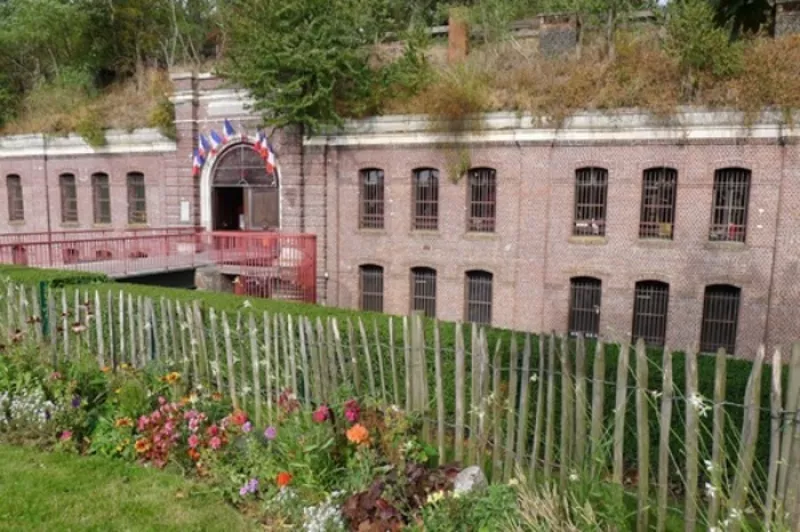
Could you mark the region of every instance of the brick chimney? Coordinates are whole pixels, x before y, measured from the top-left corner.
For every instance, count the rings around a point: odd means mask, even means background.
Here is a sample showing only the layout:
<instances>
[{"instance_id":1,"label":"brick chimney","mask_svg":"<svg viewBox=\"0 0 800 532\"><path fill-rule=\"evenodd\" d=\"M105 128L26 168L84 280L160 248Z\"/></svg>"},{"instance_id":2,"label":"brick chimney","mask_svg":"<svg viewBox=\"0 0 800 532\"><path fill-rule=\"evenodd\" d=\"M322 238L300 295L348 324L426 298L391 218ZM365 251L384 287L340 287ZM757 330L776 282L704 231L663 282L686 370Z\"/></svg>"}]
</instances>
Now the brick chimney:
<instances>
[{"instance_id":1,"label":"brick chimney","mask_svg":"<svg viewBox=\"0 0 800 532\"><path fill-rule=\"evenodd\" d=\"M448 63L455 63L464 60L468 54L469 38L469 27L463 16L459 16L458 8L450 9L448 24Z\"/></svg>"}]
</instances>

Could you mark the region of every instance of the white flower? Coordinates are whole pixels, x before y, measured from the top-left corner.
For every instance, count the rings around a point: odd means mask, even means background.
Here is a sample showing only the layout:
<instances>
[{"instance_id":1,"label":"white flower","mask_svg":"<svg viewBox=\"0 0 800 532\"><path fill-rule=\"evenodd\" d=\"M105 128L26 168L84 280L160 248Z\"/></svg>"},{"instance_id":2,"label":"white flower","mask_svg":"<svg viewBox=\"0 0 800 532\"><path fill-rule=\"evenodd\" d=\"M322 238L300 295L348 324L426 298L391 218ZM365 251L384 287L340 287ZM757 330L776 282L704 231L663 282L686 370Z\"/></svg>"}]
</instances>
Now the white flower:
<instances>
[{"instance_id":1,"label":"white flower","mask_svg":"<svg viewBox=\"0 0 800 532\"><path fill-rule=\"evenodd\" d=\"M721 532L721 530L719 527L713 526L711 527L709 527L708 532Z\"/></svg>"},{"instance_id":2,"label":"white flower","mask_svg":"<svg viewBox=\"0 0 800 532\"><path fill-rule=\"evenodd\" d=\"M708 497L712 499L716 498L717 494L717 488L711 484L706 482L705 487L706 493Z\"/></svg>"},{"instance_id":3,"label":"white flower","mask_svg":"<svg viewBox=\"0 0 800 532\"><path fill-rule=\"evenodd\" d=\"M427 499L427 504L435 504L440 501L444 498L444 492L440 490L430 494Z\"/></svg>"},{"instance_id":4,"label":"white flower","mask_svg":"<svg viewBox=\"0 0 800 532\"><path fill-rule=\"evenodd\" d=\"M531 376L530 378L530 382L535 383L538 381L538 374L534 372Z\"/></svg>"},{"instance_id":5,"label":"white flower","mask_svg":"<svg viewBox=\"0 0 800 532\"><path fill-rule=\"evenodd\" d=\"M246 308L251 308L252 306L252 304L250 300L245 300L243 303L243 307Z\"/></svg>"},{"instance_id":6,"label":"white flower","mask_svg":"<svg viewBox=\"0 0 800 532\"><path fill-rule=\"evenodd\" d=\"M661 392L657 390L651 390L650 393L654 400L655 400L659 399L662 395L662 392Z\"/></svg>"},{"instance_id":7,"label":"white flower","mask_svg":"<svg viewBox=\"0 0 800 532\"><path fill-rule=\"evenodd\" d=\"M706 468L706 469L709 473L713 473L715 469L714 463L707 459L703 461Z\"/></svg>"},{"instance_id":8,"label":"white flower","mask_svg":"<svg viewBox=\"0 0 800 532\"><path fill-rule=\"evenodd\" d=\"M728 515L728 519L731 521L738 521L742 519L742 512L739 510L735 508L731 508Z\"/></svg>"},{"instance_id":9,"label":"white flower","mask_svg":"<svg viewBox=\"0 0 800 532\"><path fill-rule=\"evenodd\" d=\"M700 417L704 417L710 409L710 407L705 400L703 396L697 393L693 393L688 399L689 404L697 411Z\"/></svg>"},{"instance_id":10,"label":"white flower","mask_svg":"<svg viewBox=\"0 0 800 532\"><path fill-rule=\"evenodd\" d=\"M511 478L508 483L509 486L516 486L519 484L519 480L516 478Z\"/></svg>"},{"instance_id":11,"label":"white flower","mask_svg":"<svg viewBox=\"0 0 800 532\"><path fill-rule=\"evenodd\" d=\"M579 479L579 477L577 473L573 472L571 472L569 476L569 480L572 482L577 482Z\"/></svg>"}]
</instances>

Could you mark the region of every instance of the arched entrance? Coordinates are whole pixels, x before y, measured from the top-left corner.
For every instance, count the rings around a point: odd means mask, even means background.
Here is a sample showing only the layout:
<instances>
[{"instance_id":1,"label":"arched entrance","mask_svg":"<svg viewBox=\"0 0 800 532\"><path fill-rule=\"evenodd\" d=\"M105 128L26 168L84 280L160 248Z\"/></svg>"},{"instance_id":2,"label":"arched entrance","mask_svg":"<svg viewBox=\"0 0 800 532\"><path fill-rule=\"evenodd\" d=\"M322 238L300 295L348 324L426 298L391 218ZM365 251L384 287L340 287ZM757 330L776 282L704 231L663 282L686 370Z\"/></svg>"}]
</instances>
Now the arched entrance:
<instances>
[{"instance_id":1,"label":"arched entrance","mask_svg":"<svg viewBox=\"0 0 800 532\"><path fill-rule=\"evenodd\" d=\"M273 175L267 174L263 159L250 144L238 144L227 149L219 155L213 167L210 181L211 191L212 229L219 231L244 230L259 231L270 231L280 229L280 212L279 179L277 172Z\"/></svg>"}]
</instances>

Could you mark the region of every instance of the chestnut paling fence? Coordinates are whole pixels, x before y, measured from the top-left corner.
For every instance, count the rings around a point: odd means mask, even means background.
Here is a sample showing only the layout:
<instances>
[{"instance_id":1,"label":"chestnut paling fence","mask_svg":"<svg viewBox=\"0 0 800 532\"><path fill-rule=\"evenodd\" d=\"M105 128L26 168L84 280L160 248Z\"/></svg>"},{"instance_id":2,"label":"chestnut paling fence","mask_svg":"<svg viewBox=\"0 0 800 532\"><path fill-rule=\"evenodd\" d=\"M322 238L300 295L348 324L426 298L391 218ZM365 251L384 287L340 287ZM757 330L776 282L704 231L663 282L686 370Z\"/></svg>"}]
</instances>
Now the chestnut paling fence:
<instances>
[{"instance_id":1,"label":"chestnut paling fence","mask_svg":"<svg viewBox=\"0 0 800 532\"><path fill-rule=\"evenodd\" d=\"M291 388L306 405L335 402L343 385L359 396L403 406L421 419L423 437L439 449L439 460L481 465L497 483L521 476L567 488L589 470L602 472L603 481L621 486L625 497L636 498L636 530L664 530L670 512L679 512L688 531L716 526L729 530L746 529L797 530L800 525L800 342L786 356L776 349L768 365L763 347L755 355L743 395L728 396L730 358L722 349L714 356L678 355L666 350L656 360L641 341L632 346L620 345L612 358L603 344L553 335L505 334L489 346L486 328L469 325L441 326L420 316L386 317L386 323L364 321L253 312L247 300L232 314L192 301L156 300L120 291L101 291L91 287L55 289L6 284L4 311L0 309L9 342L31 339L48 346L55 361L91 354L101 367L156 364L179 368L187 381L227 394L234 405L251 411L258 425L271 422L279 391ZM704 398L699 391L698 360L713 371L713 392ZM757 448L769 449L761 457Z\"/></svg>"}]
</instances>

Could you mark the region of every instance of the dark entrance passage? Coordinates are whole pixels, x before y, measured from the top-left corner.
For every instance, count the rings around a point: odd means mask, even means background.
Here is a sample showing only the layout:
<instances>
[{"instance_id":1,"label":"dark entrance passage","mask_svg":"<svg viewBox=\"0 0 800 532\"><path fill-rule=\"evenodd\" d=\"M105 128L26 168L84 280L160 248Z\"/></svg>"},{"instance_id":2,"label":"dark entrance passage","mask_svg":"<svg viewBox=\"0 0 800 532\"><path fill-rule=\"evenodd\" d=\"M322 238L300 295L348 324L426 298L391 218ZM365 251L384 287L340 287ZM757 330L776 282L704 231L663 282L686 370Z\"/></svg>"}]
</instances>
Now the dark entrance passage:
<instances>
[{"instance_id":1,"label":"dark entrance passage","mask_svg":"<svg viewBox=\"0 0 800 532\"><path fill-rule=\"evenodd\" d=\"M225 231L237 230L241 229L240 224L240 215L244 215L244 189L241 187L213 187L214 215L214 230Z\"/></svg>"}]
</instances>

